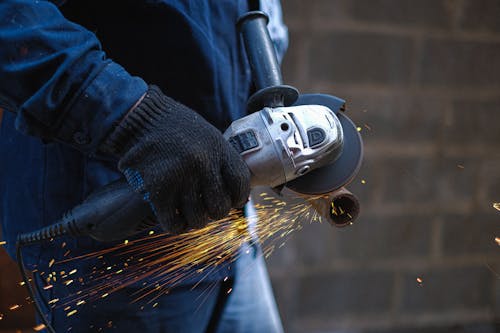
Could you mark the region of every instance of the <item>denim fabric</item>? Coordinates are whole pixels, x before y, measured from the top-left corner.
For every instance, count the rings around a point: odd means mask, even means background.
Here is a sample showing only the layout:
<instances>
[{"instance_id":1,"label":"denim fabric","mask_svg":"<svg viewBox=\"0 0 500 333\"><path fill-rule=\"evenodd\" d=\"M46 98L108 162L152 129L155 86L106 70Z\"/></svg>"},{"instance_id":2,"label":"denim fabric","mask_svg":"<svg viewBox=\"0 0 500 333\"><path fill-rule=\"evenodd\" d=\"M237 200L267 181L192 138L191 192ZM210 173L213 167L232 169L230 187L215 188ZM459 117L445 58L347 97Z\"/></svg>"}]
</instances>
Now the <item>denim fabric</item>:
<instances>
[{"instance_id":1,"label":"denim fabric","mask_svg":"<svg viewBox=\"0 0 500 333\"><path fill-rule=\"evenodd\" d=\"M227 285L223 281L203 282L195 286L182 286L171 290L168 295L162 296L152 302L142 301L132 304L133 294L141 289L141 285L131 286L111 294L105 299L76 307L79 311L73 316L67 317L67 312L60 307L52 313L51 322L57 332L66 332L71 326L71 332L120 332L175 333L188 333L205 332L211 320L216 316L217 325L211 327L213 333L282 333L283 329L274 299L261 250L246 243L240 250L240 258L236 264L236 271L230 293ZM44 291L47 299L62 298L67 295L64 291ZM222 299L224 306L219 314L215 313L216 307Z\"/></svg>"},{"instance_id":2,"label":"denim fabric","mask_svg":"<svg viewBox=\"0 0 500 333\"><path fill-rule=\"evenodd\" d=\"M261 249L258 247L245 244L240 250L240 257L236 262L235 266L236 274L234 278L234 285L231 293L221 317L218 328L218 333L254 333L258 332L283 333L283 328L275 301Z\"/></svg>"},{"instance_id":3,"label":"denim fabric","mask_svg":"<svg viewBox=\"0 0 500 333\"><path fill-rule=\"evenodd\" d=\"M95 154L96 147L111 125L131 107L146 89L146 82L158 84L166 94L190 106L223 131L231 121L246 115L245 104L251 89L249 69L242 44L235 27L236 19L247 10L247 2L242 0L193 1L155 0L63 1L60 9L48 1L9 0L0 3L0 106L5 111L0 130L0 218L9 253L13 256L15 240L18 233L30 231L52 223L65 211L81 201L94 190L121 176L116 169L116 162ZM84 239L66 241L76 252L101 246ZM26 261L35 265L40 259L38 246L27 251ZM51 258L57 257L59 250L47 245L42 257ZM275 45L286 45L282 35Z\"/></svg>"},{"instance_id":4,"label":"denim fabric","mask_svg":"<svg viewBox=\"0 0 500 333\"><path fill-rule=\"evenodd\" d=\"M190 0L77 0L55 1L60 7L48 1L6 0L0 2L0 109L4 110L0 130L0 218L8 252L13 257L16 235L51 224L66 211L80 202L94 190L122 176L116 169L116 161L98 154L95 150L109 130L147 89L147 83L158 84L167 95L193 108L222 131L230 122L247 114L245 104L251 90L251 78L243 46L235 27L236 19L247 10L247 2L243 0L194 1ZM71 239L65 238L25 249L25 260L29 267L45 270L50 259L62 259L68 250L75 256L113 245L98 243L88 238ZM206 282L222 280L229 272L221 270L206 278ZM276 48L281 51L286 43L281 35Z\"/></svg>"}]
</instances>

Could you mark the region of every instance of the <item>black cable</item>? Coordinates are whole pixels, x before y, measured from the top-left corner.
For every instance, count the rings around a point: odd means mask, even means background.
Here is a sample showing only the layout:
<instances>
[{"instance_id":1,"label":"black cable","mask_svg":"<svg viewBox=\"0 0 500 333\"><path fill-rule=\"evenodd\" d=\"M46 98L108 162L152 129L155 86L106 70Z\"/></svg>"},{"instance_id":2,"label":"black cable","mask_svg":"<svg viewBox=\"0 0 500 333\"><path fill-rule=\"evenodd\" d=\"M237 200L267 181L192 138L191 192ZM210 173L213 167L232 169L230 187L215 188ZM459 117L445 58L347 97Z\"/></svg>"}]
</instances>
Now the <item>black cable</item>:
<instances>
[{"instance_id":1,"label":"black cable","mask_svg":"<svg viewBox=\"0 0 500 333\"><path fill-rule=\"evenodd\" d=\"M230 292L234 285L234 278L230 278L221 282L215 306L205 332L206 333L215 333L222 318L223 313L228 301L230 296Z\"/></svg>"}]
</instances>

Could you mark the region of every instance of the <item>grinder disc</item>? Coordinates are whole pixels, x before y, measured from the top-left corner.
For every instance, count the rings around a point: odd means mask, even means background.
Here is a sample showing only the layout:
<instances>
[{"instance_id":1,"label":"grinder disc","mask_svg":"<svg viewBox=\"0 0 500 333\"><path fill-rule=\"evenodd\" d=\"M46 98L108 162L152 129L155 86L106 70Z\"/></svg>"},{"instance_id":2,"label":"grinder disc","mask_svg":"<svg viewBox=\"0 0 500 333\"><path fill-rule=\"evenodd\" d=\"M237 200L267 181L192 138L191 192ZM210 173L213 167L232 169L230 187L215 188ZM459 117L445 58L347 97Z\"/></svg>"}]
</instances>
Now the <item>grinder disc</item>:
<instances>
[{"instance_id":1,"label":"grinder disc","mask_svg":"<svg viewBox=\"0 0 500 333\"><path fill-rule=\"evenodd\" d=\"M325 166L315 170L286 184L287 187L294 191L299 193L313 195L326 193L334 191L346 185L353 179L360 169L363 155L363 146L362 139L355 125L349 118L339 111L343 105L343 101L336 97L323 94L306 94L300 96L295 105L321 105L326 106L336 113L340 121L343 130L344 138L344 144L342 152L338 159L331 164Z\"/></svg>"}]
</instances>

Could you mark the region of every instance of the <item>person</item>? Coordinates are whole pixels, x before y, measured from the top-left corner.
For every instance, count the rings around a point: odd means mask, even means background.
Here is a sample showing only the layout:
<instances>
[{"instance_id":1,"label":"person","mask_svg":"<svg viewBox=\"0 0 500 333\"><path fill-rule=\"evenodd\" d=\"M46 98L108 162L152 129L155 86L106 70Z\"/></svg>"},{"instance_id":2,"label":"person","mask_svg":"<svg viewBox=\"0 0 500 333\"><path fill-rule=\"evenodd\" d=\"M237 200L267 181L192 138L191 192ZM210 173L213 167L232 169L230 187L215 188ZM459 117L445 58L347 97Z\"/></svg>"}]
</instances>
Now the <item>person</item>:
<instances>
[{"instance_id":1,"label":"person","mask_svg":"<svg viewBox=\"0 0 500 333\"><path fill-rule=\"evenodd\" d=\"M225 216L231 207L241 207L247 200L249 193L249 171L239 155L223 138L221 133L232 121L246 115L245 105L252 88L250 69L235 24L239 16L258 5L271 16L270 31L279 56L283 55L287 45L286 28L281 21L280 3L276 0L256 1L230 0L191 1L185 0L56 1L6 0L0 3L0 110L2 114L0 136L0 196L2 229L9 253L13 256L16 235L51 224L95 190L123 176L150 203L163 230L176 233L204 226L208 220ZM207 275L195 275L160 298L156 307L148 307L141 311L130 300L130 294L141 287L132 285L113 294L107 299L79 309L78 315L70 316L60 307L48 307L47 302L74 292L69 286L57 285L41 292L41 300L51 323L57 331L85 332L107 330L123 332L282 332L282 327L259 247L244 244L241 250L252 255L241 256L233 264ZM53 259L60 260L67 249L75 256L109 247L84 237L75 239L68 238L25 248L27 266L39 270L34 274L36 285L44 286L44 277L39 274ZM90 271L95 263L87 260L76 264L79 271ZM213 291L200 302L204 287L210 286ZM227 276L233 285L228 296ZM255 266L252 270L241 269L249 265Z\"/></svg>"}]
</instances>

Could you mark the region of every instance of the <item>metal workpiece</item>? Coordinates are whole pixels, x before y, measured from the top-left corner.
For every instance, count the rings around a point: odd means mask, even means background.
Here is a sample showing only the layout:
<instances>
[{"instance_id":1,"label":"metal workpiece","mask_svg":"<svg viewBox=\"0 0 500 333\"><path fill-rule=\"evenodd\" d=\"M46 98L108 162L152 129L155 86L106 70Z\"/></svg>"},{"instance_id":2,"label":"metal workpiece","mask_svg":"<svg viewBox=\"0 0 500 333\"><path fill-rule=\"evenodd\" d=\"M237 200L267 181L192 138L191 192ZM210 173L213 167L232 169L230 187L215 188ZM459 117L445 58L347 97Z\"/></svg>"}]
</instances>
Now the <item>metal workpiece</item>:
<instances>
[{"instance_id":1,"label":"metal workpiece","mask_svg":"<svg viewBox=\"0 0 500 333\"><path fill-rule=\"evenodd\" d=\"M316 211L320 215L325 218L332 225L338 227L344 227L352 224L357 218L360 212L360 206L358 198L348 190L343 187L335 191L324 195L319 198L314 200L310 200L311 205Z\"/></svg>"},{"instance_id":2,"label":"metal workpiece","mask_svg":"<svg viewBox=\"0 0 500 333\"><path fill-rule=\"evenodd\" d=\"M318 105L303 105L305 106L267 108L247 116L232 123L224 134L225 138L236 148L247 164L252 173L251 186L265 185L275 187L283 184L304 175L310 171L335 161L342 151L343 141L343 134L341 124L335 113L326 106Z\"/></svg>"},{"instance_id":3,"label":"metal workpiece","mask_svg":"<svg viewBox=\"0 0 500 333\"><path fill-rule=\"evenodd\" d=\"M303 200L309 204L323 220L328 221L332 226L339 227L344 227L353 224L359 215L360 211L360 204L358 198L352 193L344 187L338 189L329 193L313 196L296 192L285 186L280 193L283 197L292 198L298 198Z\"/></svg>"}]
</instances>

